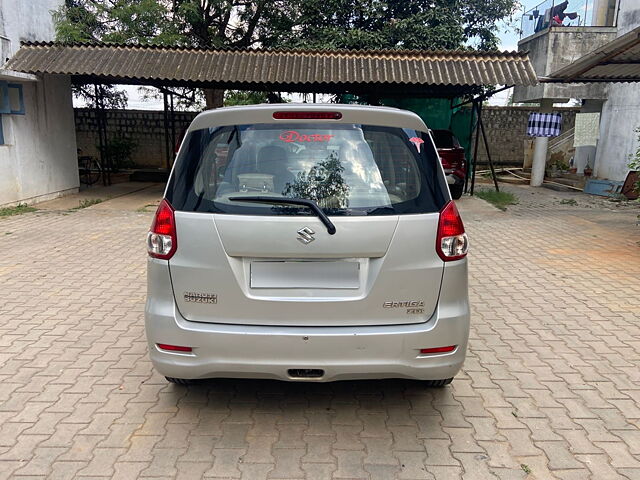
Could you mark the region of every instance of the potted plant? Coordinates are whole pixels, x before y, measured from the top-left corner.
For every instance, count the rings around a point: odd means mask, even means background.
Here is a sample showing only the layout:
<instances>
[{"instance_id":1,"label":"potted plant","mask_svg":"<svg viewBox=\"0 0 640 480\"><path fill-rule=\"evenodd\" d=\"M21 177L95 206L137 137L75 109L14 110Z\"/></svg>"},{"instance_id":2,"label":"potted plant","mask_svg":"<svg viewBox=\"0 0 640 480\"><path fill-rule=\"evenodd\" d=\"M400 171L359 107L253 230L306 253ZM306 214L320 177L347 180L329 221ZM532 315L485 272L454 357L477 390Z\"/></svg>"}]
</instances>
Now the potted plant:
<instances>
[{"instance_id":1,"label":"potted plant","mask_svg":"<svg viewBox=\"0 0 640 480\"><path fill-rule=\"evenodd\" d=\"M588 162L583 170L583 173L585 177L589 177L592 175L593 171Z\"/></svg>"}]
</instances>

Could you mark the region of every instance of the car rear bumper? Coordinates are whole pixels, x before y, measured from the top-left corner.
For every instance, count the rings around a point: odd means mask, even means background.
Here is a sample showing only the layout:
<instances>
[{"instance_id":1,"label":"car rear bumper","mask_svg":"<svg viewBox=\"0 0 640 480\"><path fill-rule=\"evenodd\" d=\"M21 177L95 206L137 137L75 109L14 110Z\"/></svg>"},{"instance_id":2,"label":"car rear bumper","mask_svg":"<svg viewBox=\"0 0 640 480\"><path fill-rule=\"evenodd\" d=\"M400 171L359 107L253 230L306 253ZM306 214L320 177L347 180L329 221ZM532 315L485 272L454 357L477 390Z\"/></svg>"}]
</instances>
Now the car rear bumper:
<instances>
[{"instance_id":1,"label":"car rear bumper","mask_svg":"<svg viewBox=\"0 0 640 480\"><path fill-rule=\"evenodd\" d=\"M392 378L443 379L453 377L460 369L464 361L467 342L467 319L431 320L425 324L377 327L270 327L204 324L185 321L176 313L169 316L147 315L147 333L151 360L158 372L168 377L187 378L240 377L324 381L365 378ZM193 347L193 354L172 353L158 348L158 342ZM435 355L420 355L420 348L457 345L455 352ZM325 372L321 377L303 378L289 371L293 369L317 369Z\"/></svg>"},{"instance_id":2,"label":"car rear bumper","mask_svg":"<svg viewBox=\"0 0 640 480\"><path fill-rule=\"evenodd\" d=\"M431 319L424 323L392 326L322 327L254 326L202 323L187 321L180 314L171 295L164 298L158 296L163 289L160 271L154 271L154 285L150 286L145 315L147 337L152 363L158 372L169 377L192 379L223 377L240 378L263 378L293 381L309 381L322 382L339 380L377 378L405 378L435 380L453 377L461 368L465 358L469 329L469 312L465 285L458 285L454 296L444 290L445 279L439 305ZM420 355L420 349L446 346L458 345L453 352L433 355ZM193 347L193 353L175 353L158 348L157 343ZM466 280L466 260L452 263L451 278L459 278L463 268ZM290 372L302 369L322 370L322 376L308 378ZM149 266L155 270L163 268L154 260ZM167 275L167 289L171 285Z\"/></svg>"}]
</instances>

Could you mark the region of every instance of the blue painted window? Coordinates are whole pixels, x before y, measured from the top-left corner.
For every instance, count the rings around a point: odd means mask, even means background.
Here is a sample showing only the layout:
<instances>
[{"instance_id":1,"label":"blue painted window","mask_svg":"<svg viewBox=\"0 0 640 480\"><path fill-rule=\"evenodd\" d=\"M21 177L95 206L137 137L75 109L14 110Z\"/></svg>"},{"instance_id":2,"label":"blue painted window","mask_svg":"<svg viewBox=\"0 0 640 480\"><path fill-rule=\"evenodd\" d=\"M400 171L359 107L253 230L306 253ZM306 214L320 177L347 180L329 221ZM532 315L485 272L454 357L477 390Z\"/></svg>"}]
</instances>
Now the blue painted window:
<instances>
[{"instance_id":1,"label":"blue painted window","mask_svg":"<svg viewBox=\"0 0 640 480\"><path fill-rule=\"evenodd\" d=\"M0 114L9 114L24 115L25 113L24 97L23 92L22 85L0 81Z\"/></svg>"},{"instance_id":2,"label":"blue painted window","mask_svg":"<svg viewBox=\"0 0 640 480\"><path fill-rule=\"evenodd\" d=\"M13 83L9 83L5 81L0 81L0 145L5 145L5 138L3 128L4 115L25 115L25 110L24 97L22 85Z\"/></svg>"}]
</instances>

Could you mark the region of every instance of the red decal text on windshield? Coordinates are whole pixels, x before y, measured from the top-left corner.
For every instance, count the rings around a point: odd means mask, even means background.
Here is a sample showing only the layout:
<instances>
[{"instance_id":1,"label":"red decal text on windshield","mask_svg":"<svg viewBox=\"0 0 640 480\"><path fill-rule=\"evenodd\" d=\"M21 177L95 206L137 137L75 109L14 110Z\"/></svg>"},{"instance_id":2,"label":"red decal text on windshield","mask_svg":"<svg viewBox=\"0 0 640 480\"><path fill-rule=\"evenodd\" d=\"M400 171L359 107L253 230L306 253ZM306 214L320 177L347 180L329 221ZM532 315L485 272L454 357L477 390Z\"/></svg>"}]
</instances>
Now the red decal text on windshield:
<instances>
[{"instance_id":1,"label":"red decal text on windshield","mask_svg":"<svg viewBox=\"0 0 640 480\"><path fill-rule=\"evenodd\" d=\"M283 141L288 143L297 142L328 142L335 135L321 134L301 134L296 131L286 131L280 134L279 139Z\"/></svg>"},{"instance_id":2,"label":"red decal text on windshield","mask_svg":"<svg viewBox=\"0 0 640 480\"><path fill-rule=\"evenodd\" d=\"M418 152L419 154L421 150L421 146L424 142L425 141L418 137L412 137L408 140L410 141L414 144Z\"/></svg>"}]
</instances>

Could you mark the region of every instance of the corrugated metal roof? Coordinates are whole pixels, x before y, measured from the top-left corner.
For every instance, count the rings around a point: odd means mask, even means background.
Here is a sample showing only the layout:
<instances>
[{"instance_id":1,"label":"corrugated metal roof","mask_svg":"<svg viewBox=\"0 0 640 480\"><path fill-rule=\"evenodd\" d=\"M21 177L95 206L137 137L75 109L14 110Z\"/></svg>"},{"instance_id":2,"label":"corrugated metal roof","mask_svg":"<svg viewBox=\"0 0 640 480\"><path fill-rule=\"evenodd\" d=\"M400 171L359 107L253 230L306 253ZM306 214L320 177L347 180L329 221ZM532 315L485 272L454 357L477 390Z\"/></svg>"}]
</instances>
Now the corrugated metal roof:
<instances>
[{"instance_id":1,"label":"corrugated metal roof","mask_svg":"<svg viewBox=\"0 0 640 480\"><path fill-rule=\"evenodd\" d=\"M535 85L537 78L526 53L509 52L381 50L377 51L321 50L262 50L202 49L96 44L25 43L5 67L13 70L35 74L60 74L107 79L114 83L127 83L132 80L194 84L216 83L227 84L307 85L330 84L372 84L469 86L474 85Z\"/></svg>"},{"instance_id":2,"label":"corrugated metal roof","mask_svg":"<svg viewBox=\"0 0 640 480\"><path fill-rule=\"evenodd\" d=\"M540 80L546 82L583 83L588 82L635 82L640 81L640 26L619 37L582 57L565 67Z\"/></svg>"}]
</instances>

